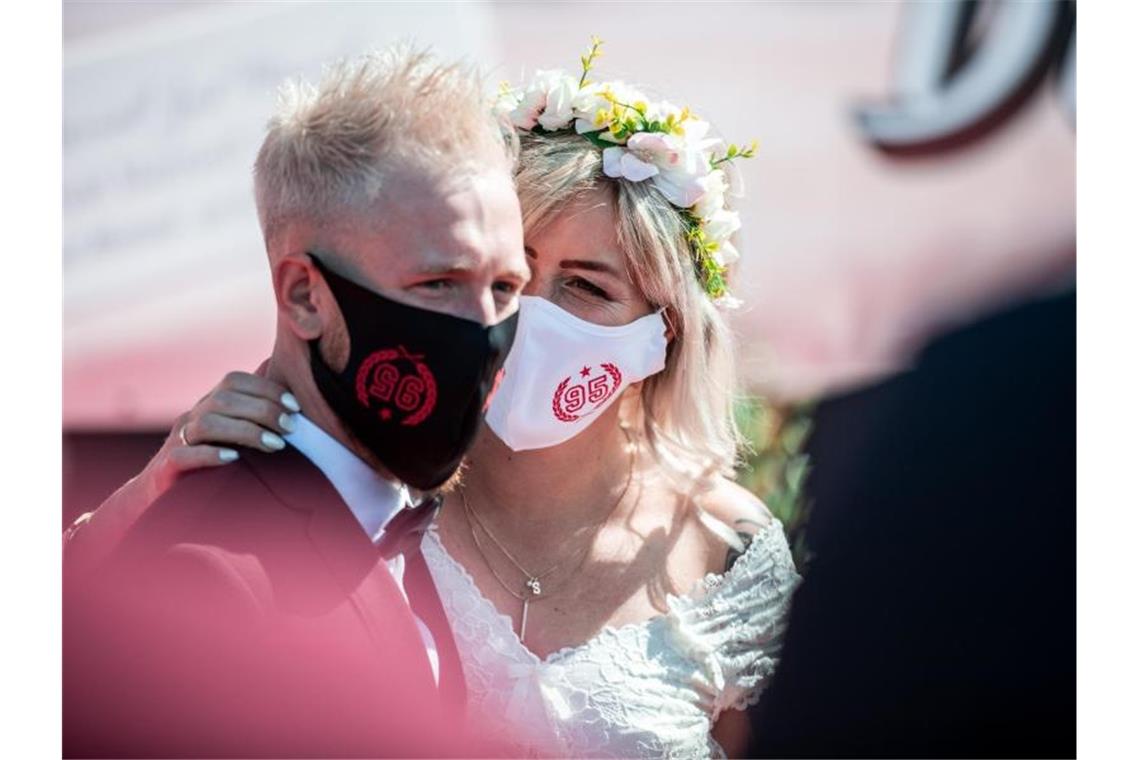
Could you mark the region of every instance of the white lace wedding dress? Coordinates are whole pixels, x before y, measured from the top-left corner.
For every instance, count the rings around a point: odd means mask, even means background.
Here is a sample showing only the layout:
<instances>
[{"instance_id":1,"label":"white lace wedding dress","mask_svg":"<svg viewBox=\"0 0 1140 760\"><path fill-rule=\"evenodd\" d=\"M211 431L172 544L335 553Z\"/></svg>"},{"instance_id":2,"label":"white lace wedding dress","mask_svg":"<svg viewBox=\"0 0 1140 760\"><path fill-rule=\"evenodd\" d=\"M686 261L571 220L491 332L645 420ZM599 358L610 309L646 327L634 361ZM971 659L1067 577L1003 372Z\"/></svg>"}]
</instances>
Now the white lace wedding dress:
<instances>
[{"instance_id":1,"label":"white lace wedding dress","mask_svg":"<svg viewBox=\"0 0 1140 760\"><path fill-rule=\"evenodd\" d=\"M608 628L582 645L565 648L540 660L519 641L510 619L498 612L477 587L469 574L444 548L434 524L425 535L423 551L453 630L467 681L469 718L474 726L490 728L507 742L507 752L517 756L610 757L724 757L723 751L709 733L721 711L754 704L775 667L792 593L799 581L780 522L774 520L762 529L726 574L706 576L689 595L668 597L668 612L640 623Z\"/></svg>"}]
</instances>

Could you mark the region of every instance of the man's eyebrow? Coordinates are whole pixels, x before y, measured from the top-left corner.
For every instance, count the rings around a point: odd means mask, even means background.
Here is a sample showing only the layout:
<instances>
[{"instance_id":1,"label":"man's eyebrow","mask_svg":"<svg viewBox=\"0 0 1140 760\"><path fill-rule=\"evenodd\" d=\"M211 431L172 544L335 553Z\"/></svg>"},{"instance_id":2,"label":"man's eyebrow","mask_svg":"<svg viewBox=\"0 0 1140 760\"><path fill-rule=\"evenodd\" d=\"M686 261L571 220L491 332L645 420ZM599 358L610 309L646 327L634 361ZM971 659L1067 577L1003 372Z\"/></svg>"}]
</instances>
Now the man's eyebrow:
<instances>
[{"instance_id":1,"label":"man's eyebrow","mask_svg":"<svg viewBox=\"0 0 1140 760\"><path fill-rule=\"evenodd\" d=\"M414 275L460 275L470 273L478 268L478 258L466 253L459 254L427 249L422 252L414 268Z\"/></svg>"},{"instance_id":2,"label":"man's eyebrow","mask_svg":"<svg viewBox=\"0 0 1140 760\"><path fill-rule=\"evenodd\" d=\"M418 277L430 276L434 277L455 276L462 276L470 274L475 271L475 267L465 263L451 264L443 262L436 264L425 264L414 271L413 276ZM522 270L511 268L500 273L500 276L508 276L524 282L530 279L529 269Z\"/></svg>"},{"instance_id":3,"label":"man's eyebrow","mask_svg":"<svg viewBox=\"0 0 1140 760\"><path fill-rule=\"evenodd\" d=\"M424 275L445 275L466 274L473 271L473 267L464 263L453 263L442 262L434 264L427 263L415 269L415 275L419 276Z\"/></svg>"}]
</instances>

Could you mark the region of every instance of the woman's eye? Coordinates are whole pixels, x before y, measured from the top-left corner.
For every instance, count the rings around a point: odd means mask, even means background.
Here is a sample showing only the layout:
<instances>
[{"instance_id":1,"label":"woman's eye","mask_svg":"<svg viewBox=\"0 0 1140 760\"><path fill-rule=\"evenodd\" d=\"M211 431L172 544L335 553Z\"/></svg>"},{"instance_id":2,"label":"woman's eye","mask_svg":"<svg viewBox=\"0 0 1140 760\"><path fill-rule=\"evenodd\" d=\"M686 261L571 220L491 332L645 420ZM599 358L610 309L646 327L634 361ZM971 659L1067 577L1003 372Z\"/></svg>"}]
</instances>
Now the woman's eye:
<instances>
[{"instance_id":1,"label":"woman's eye","mask_svg":"<svg viewBox=\"0 0 1140 760\"><path fill-rule=\"evenodd\" d=\"M609 296L604 290L590 282L579 277L574 277L567 280L567 285L576 289L587 293L595 297L609 300Z\"/></svg>"}]
</instances>

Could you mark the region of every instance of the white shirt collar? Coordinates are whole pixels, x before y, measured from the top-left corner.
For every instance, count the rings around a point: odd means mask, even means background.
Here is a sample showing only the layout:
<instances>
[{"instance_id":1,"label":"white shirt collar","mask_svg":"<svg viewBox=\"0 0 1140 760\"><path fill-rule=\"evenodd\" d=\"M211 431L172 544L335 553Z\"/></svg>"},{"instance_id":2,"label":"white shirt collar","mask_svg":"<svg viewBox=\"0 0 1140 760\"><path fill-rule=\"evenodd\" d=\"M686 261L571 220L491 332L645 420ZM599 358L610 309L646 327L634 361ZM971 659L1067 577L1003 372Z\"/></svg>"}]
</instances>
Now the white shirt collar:
<instances>
[{"instance_id":1,"label":"white shirt collar","mask_svg":"<svg viewBox=\"0 0 1140 760\"><path fill-rule=\"evenodd\" d=\"M410 502L408 491L403 484L393 482L380 475L350 450L300 413L293 415L296 425L294 432L284 435L285 440L299 451L325 475L373 542L378 541L383 534L383 529L392 516Z\"/></svg>"}]
</instances>

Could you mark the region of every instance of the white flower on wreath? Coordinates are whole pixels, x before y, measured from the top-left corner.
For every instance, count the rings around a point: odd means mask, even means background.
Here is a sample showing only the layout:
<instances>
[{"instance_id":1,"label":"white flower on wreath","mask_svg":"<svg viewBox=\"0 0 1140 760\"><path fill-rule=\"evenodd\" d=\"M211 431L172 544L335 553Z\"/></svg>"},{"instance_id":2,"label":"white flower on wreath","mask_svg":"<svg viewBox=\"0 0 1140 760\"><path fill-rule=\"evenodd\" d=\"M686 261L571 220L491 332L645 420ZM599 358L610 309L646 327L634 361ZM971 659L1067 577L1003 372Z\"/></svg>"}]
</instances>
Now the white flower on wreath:
<instances>
[{"instance_id":1,"label":"white flower on wreath","mask_svg":"<svg viewBox=\"0 0 1140 760\"><path fill-rule=\"evenodd\" d=\"M735 262L740 258L739 253L729 239L741 228L741 221L738 213L721 207L709 216L703 218L703 228L706 236L717 244L717 248L713 253L714 259L719 266L726 266Z\"/></svg>"},{"instance_id":2,"label":"white flower on wreath","mask_svg":"<svg viewBox=\"0 0 1140 760\"><path fill-rule=\"evenodd\" d=\"M573 110L576 116L575 129L578 134L602 130L606 125L595 123L595 117L599 111L607 111L610 107L610 103L603 94L610 85L606 85L591 82L579 90L573 102Z\"/></svg>"},{"instance_id":3,"label":"white flower on wreath","mask_svg":"<svg viewBox=\"0 0 1140 760\"><path fill-rule=\"evenodd\" d=\"M550 131L566 128L573 119L573 101L578 92L578 80L561 70L539 70L522 93L511 93L515 105L507 112L511 122L520 129L532 130L537 124ZM505 98L499 100L501 105Z\"/></svg>"},{"instance_id":4,"label":"white flower on wreath","mask_svg":"<svg viewBox=\"0 0 1140 760\"><path fill-rule=\"evenodd\" d=\"M650 101L648 104L648 109L645 115L648 120L655 121L659 121L664 122L671 114L675 119L679 120L685 110L667 101ZM693 123L699 121L695 119L686 120L686 124ZM705 129L707 132L707 122Z\"/></svg>"},{"instance_id":5,"label":"white flower on wreath","mask_svg":"<svg viewBox=\"0 0 1140 760\"><path fill-rule=\"evenodd\" d=\"M693 212L699 217L706 218L725 207L725 196L729 188L728 178L723 170L718 168L711 171L699 180L703 191L701 198L693 205Z\"/></svg>"},{"instance_id":6,"label":"white flower on wreath","mask_svg":"<svg viewBox=\"0 0 1140 760\"><path fill-rule=\"evenodd\" d=\"M619 144L623 142L615 137L610 129L611 122L598 123L597 116L599 112L612 113L614 105L609 98L628 105L645 101L645 96L634 88L620 81L602 83L592 82L579 89L573 103L573 109L575 116L575 129L578 134L595 133L598 138Z\"/></svg>"},{"instance_id":7,"label":"white flower on wreath","mask_svg":"<svg viewBox=\"0 0 1140 760\"><path fill-rule=\"evenodd\" d=\"M701 180L710 172L708 160L699 143L695 145L680 136L656 132L644 132L631 135L625 146L607 147L603 152L603 172L610 177L622 177L634 182L651 179L672 204L681 208L691 208L706 192Z\"/></svg>"},{"instance_id":8,"label":"white flower on wreath","mask_svg":"<svg viewBox=\"0 0 1140 760\"><path fill-rule=\"evenodd\" d=\"M545 130L552 131L563 129L569 126L574 117L573 108L573 103L579 89L578 84L578 79L566 74L559 72L560 76L552 76L547 87L547 95L545 108L537 121Z\"/></svg>"}]
</instances>

